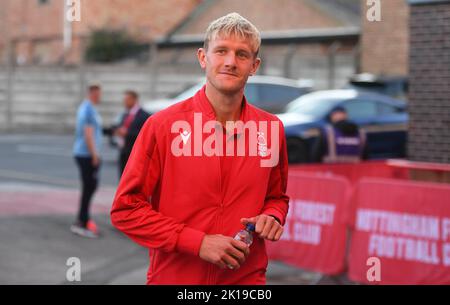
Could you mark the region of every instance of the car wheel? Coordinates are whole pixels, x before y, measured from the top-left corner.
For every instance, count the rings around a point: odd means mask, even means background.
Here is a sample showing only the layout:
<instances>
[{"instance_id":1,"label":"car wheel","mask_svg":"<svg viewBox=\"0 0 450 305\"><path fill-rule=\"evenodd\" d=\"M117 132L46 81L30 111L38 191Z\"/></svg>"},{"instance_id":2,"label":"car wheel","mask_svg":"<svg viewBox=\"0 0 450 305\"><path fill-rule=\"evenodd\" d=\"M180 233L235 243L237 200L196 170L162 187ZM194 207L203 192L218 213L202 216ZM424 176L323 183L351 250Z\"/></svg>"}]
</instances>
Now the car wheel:
<instances>
[{"instance_id":1,"label":"car wheel","mask_svg":"<svg viewBox=\"0 0 450 305\"><path fill-rule=\"evenodd\" d=\"M289 138L287 139L288 161L290 163L307 163L309 160L308 146L307 146L306 142L298 138Z\"/></svg>"}]
</instances>

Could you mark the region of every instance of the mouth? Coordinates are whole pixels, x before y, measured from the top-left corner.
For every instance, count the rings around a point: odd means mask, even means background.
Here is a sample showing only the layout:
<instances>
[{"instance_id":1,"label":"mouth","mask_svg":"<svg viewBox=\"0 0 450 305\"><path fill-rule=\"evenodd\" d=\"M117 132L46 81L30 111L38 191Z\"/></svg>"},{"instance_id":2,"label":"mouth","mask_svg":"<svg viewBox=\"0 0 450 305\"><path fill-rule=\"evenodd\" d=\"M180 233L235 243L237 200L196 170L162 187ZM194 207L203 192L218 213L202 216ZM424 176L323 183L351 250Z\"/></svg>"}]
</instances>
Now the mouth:
<instances>
[{"instance_id":1,"label":"mouth","mask_svg":"<svg viewBox=\"0 0 450 305\"><path fill-rule=\"evenodd\" d=\"M232 77L237 77L239 76L233 73L227 72L219 72L219 74L223 75L234 76Z\"/></svg>"}]
</instances>

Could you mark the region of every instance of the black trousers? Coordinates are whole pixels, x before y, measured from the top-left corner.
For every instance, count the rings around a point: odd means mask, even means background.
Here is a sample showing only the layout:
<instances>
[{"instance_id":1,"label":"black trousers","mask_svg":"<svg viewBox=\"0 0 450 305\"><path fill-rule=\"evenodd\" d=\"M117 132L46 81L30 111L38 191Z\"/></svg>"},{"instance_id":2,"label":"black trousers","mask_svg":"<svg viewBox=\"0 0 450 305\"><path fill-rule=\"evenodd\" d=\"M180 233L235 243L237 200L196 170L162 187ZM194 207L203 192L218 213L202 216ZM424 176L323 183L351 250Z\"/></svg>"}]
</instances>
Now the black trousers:
<instances>
[{"instance_id":1,"label":"black trousers","mask_svg":"<svg viewBox=\"0 0 450 305\"><path fill-rule=\"evenodd\" d=\"M98 186L99 179L99 175L100 163L95 168L92 164L92 157L75 157L75 159L79 169L82 186L80 202L78 217L79 225L85 226L90 218L89 211L90 206L92 198Z\"/></svg>"},{"instance_id":2,"label":"black trousers","mask_svg":"<svg viewBox=\"0 0 450 305\"><path fill-rule=\"evenodd\" d=\"M119 155L119 164L118 164L119 180L120 180L130 155L129 153L122 151L121 151Z\"/></svg>"},{"instance_id":3,"label":"black trousers","mask_svg":"<svg viewBox=\"0 0 450 305\"><path fill-rule=\"evenodd\" d=\"M119 173L119 181L122 176L124 168L125 170L125 165L127 165L128 157L125 153L121 152L119 154L119 165L118 163L119 169L118 167Z\"/></svg>"}]
</instances>

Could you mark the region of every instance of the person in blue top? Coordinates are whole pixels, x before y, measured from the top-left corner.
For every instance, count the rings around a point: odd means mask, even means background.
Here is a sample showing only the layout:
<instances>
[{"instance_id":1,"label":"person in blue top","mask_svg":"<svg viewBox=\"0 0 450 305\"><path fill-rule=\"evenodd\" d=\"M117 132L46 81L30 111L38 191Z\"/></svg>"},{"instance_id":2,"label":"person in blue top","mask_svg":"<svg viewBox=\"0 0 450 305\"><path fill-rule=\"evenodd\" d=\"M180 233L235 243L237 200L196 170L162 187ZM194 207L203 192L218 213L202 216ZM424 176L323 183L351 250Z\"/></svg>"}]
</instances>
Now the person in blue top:
<instances>
[{"instance_id":1,"label":"person in blue top","mask_svg":"<svg viewBox=\"0 0 450 305\"><path fill-rule=\"evenodd\" d=\"M95 106L100 103L101 95L101 88L97 85L91 85L88 89L88 95L78 108L76 121L75 140L73 150L74 158L79 169L82 189L81 194L79 211L77 220L71 227L72 232L84 237L94 238L98 238L98 230L96 224L89 218L89 209L92 198L97 188L99 179L99 171L101 163L100 155L101 151L102 135L102 125L101 118Z\"/></svg>"}]
</instances>

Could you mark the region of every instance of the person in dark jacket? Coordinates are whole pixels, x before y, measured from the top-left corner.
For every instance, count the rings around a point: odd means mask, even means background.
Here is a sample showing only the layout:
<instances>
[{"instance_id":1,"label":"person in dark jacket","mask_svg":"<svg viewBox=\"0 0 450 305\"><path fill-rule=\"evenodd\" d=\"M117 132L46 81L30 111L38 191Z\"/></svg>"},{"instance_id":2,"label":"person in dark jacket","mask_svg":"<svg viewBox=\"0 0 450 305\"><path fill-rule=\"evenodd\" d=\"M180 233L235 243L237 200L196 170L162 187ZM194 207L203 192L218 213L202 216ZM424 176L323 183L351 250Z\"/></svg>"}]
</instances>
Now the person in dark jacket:
<instances>
[{"instance_id":1,"label":"person in dark jacket","mask_svg":"<svg viewBox=\"0 0 450 305\"><path fill-rule=\"evenodd\" d=\"M128 89L124 94L124 105L126 109L121 117L120 124L113 129L113 133L116 138L120 151L119 158L119 178L121 177L137 137L143 125L150 115L140 107L138 93Z\"/></svg>"},{"instance_id":2,"label":"person in dark jacket","mask_svg":"<svg viewBox=\"0 0 450 305\"><path fill-rule=\"evenodd\" d=\"M365 133L359 129L357 125L348 120L347 111L342 107L335 107L329 115L330 124L328 124L322 129L318 138L314 144L312 150L312 162L334 163L357 162L367 159L368 155L366 139Z\"/></svg>"}]
</instances>

